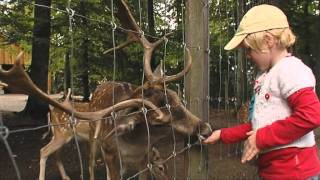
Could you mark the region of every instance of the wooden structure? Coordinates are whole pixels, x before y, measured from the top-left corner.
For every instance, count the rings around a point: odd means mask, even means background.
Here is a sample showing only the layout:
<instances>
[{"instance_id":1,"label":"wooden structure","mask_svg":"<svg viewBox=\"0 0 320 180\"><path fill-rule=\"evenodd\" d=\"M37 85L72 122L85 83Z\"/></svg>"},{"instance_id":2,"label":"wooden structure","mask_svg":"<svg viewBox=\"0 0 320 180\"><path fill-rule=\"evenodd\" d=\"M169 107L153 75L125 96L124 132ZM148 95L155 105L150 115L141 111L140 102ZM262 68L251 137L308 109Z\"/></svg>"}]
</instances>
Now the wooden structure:
<instances>
[{"instance_id":1,"label":"wooden structure","mask_svg":"<svg viewBox=\"0 0 320 180\"><path fill-rule=\"evenodd\" d=\"M17 44L8 44L5 42L5 38L0 34L0 65L3 69L7 70L11 68L15 61L17 56L23 49ZM30 54L26 53L25 52L22 58L23 60L23 64L28 64L31 59L31 58ZM0 82L0 90L1 90L6 86Z\"/></svg>"},{"instance_id":2,"label":"wooden structure","mask_svg":"<svg viewBox=\"0 0 320 180\"><path fill-rule=\"evenodd\" d=\"M199 117L202 121L209 122L209 103L208 99L209 95L209 33L208 25L209 17L209 1L205 0L201 3L197 0L188 0L186 3L186 14L185 18L186 22L186 45L191 49L193 61L192 67L185 80L187 107L191 112ZM186 165L187 172L185 172L186 176L191 178L189 179L205 179L207 172L208 174L207 155L207 147L194 146L190 151L190 154L185 157L186 161Z\"/></svg>"},{"instance_id":3,"label":"wooden structure","mask_svg":"<svg viewBox=\"0 0 320 180\"><path fill-rule=\"evenodd\" d=\"M23 50L20 46L16 44L12 44L6 45L4 38L0 36L0 65L12 65L14 62L19 52L20 52ZM27 53L25 53L23 57L23 63L25 64L29 62L30 60L30 55ZM2 45L3 44L5 45Z\"/></svg>"}]
</instances>

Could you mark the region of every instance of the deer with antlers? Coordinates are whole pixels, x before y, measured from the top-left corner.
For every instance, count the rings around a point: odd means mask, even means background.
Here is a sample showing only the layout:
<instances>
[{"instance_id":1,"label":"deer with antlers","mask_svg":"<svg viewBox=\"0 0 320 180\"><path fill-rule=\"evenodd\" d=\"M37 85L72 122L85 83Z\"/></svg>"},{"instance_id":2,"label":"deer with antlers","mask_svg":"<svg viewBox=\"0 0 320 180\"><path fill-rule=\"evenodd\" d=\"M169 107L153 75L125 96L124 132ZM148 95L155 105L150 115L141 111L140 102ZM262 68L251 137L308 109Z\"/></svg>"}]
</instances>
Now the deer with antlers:
<instances>
[{"instance_id":1,"label":"deer with antlers","mask_svg":"<svg viewBox=\"0 0 320 180\"><path fill-rule=\"evenodd\" d=\"M54 153L56 157L55 162L57 166L61 176L62 180L68 180L70 179L66 172L60 157L60 150L65 144L69 143L72 138L76 135L89 142L90 125L88 121L79 121L73 126L74 130L70 124L70 120L71 116L64 112L59 109L50 107L50 121L52 133L52 138L50 142L40 150L40 169L39 180L44 179L45 175L46 160L50 155ZM90 101L89 103L79 102L73 102L73 106L77 111L84 112L92 110L96 110L101 109L106 106L111 106L110 102L104 102L105 99L109 99L111 98L105 97L111 94L106 92L112 87L112 83L104 83L97 87L95 92L95 96L94 101ZM168 179L166 171L167 167L161 163L163 160L158 150L152 147L152 152L151 161L154 167L152 171L141 175L150 179L149 177L153 176L155 180L166 180ZM113 86L117 92L123 93L121 94L116 94L116 98L122 98L115 101L121 101L129 98L128 95L132 89L131 85L127 83L120 84L115 82ZM68 94L62 104L70 105L70 99L71 91L69 90ZM92 175L94 168L89 166L90 176L94 176ZM121 89L119 92L119 87ZM108 169L106 164L107 171Z\"/></svg>"},{"instance_id":2,"label":"deer with antlers","mask_svg":"<svg viewBox=\"0 0 320 180\"><path fill-rule=\"evenodd\" d=\"M141 98L146 99L154 103L157 107L161 107L165 117L159 121L155 121L152 117L148 116L149 127L144 121L144 117L143 113L130 115L137 109L133 108L129 108L121 112L127 115L117 119L118 127L126 127L129 131L118 136L118 146L111 146L115 140L107 138L109 136L104 134L102 141L103 150L105 151L105 161L107 162L111 179L128 178L141 170L141 166L137 166L137 164L142 164L142 168L148 166L142 157L149 153L148 145L154 145L162 139L171 138L172 128L181 135L193 135L197 134L207 136L211 133L211 129L209 125L203 122L186 109L176 92L166 88L164 84L180 79L188 72L191 67L192 61L191 55L188 49L186 49L187 59L186 65L184 69L176 75L168 76L163 75L160 65L153 73L151 67L151 57L155 49L164 42L171 33L165 35L155 42L150 42L144 35L134 19L127 5L124 0L116 1L118 9L117 16L124 27L133 30L128 33L127 42L114 48L118 49L122 48L134 42L141 44L144 50L143 61L143 66L147 81L144 85L136 88L132 93L129 99L134 98ZM119 174L120 170L119 158L117 152L120 152L122 166L124 170L123 174ZM104 52L110 52L115 49L111 49ZM150 134L147 133L149 129Z\"/></svg>"},{"instance_id":3,"label":"deer with antlers","mask_svg":"<svg viewBox=\"0 0 320 180\"><path fill-rule=\"evenodd\" d=\"M184 135L194 135L209 136L211 133L210 125L202 121L186 109L176 92L165 87L165 83L177 80L181 78L187 73L191 66L192 60L190 53L186 48L187 60L186 65L184 69L176 75L168 76L163 75L160 68L153 73L150 64L152 53L158 46L164 42L169 34L158 40L152 43L146 39L140 28L135 21L127 5L123 0L116 1L118 8L118 17L121 22L126 22L127 27L131 29L134 41L142 45L144 50L143 66L147 81L144 85L132 89L124 88L127 84L119 82L119 89L115 91L107 88L98 88L93 94L89 107L90 112L80 112L74 109L72 106L57 102L41 91L34 85L21 66L19 59L11 70L7 71L0 70L0 80L7 84L11 87L22 90L26 94L37 97L59 109L81 120L89 120L90 163L90 180L94 179L94 162L96 149L100 147L103 153L107 167L108 175L111 180L116 180L131 177L152 162L150 155L152 145L166 138L171 138L173 130L178 133ZM112 118L101 121L111 114L110 112L114 112ZM114 82L108 82L106 83L115 88ZM139 179L149 179L144 176L140 176ZM144 107L148 107L151 111L145 109ZM144 111L139 111L142 106Z\"/></svg>"}]
</instances>

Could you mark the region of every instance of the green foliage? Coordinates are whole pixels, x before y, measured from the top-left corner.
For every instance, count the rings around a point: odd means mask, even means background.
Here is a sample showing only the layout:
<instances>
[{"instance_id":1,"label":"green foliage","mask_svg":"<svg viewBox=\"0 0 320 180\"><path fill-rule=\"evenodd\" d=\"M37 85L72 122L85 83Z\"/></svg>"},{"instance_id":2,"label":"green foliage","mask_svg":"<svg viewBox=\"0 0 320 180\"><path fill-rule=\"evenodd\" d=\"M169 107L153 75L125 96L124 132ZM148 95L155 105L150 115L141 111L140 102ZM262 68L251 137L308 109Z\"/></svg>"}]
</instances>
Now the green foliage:
<instances>
[{"instance_id":1,"label":"green foliage","mask_svg":"<svg viewBox=\"0 0 320 180\"><path fill-rule=\"evenodd\" d=\"M27 3L25 3L17 4L16 1L11 0L4 2L0 2L0 35L4 37L6 42L9 43L15 43L19 42L20 46L26 50L26 51L30 52L31 48L30 44L31 44L32 37L33 17L33 7Z\"/></svg>"}]
</instances>

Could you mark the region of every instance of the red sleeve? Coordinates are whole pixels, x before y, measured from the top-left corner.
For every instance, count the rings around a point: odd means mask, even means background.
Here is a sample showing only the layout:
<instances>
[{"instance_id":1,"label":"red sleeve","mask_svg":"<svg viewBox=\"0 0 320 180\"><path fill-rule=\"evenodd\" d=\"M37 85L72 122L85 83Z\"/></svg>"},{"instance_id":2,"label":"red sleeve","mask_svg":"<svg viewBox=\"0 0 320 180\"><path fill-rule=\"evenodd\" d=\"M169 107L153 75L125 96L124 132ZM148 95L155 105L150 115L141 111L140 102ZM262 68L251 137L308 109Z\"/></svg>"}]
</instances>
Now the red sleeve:
<instances>
[{"instance_id":1,"label":"red sleeve","mask_svg":"<svg viewBox=\"0 0 320 180\"><path fill-rule=\"evenodd\" d=\"M246 123L233 127L227 128L223 128L221 129L221 133L220 137L222 142L227 144L234 143L244 140L248 137L246 134L248 132L252 130L252 126L251 123Z\"/></svg>"},{"instance_id":2,"label":"red sleeve","mask_svg":"<svg viewBox=\"0 0 320 180\"><path fill-rule=\"evenodd\" d=\"M262 149L270 148L276 146L288 144L298 139L319 126L320 126L320 105L319 100L312 87L301 89L288 97L288 102L293 111L292 115L283 120L279 120L265 127L258 129L256 138L257 148Z\"/></svg>"}]
</instances>

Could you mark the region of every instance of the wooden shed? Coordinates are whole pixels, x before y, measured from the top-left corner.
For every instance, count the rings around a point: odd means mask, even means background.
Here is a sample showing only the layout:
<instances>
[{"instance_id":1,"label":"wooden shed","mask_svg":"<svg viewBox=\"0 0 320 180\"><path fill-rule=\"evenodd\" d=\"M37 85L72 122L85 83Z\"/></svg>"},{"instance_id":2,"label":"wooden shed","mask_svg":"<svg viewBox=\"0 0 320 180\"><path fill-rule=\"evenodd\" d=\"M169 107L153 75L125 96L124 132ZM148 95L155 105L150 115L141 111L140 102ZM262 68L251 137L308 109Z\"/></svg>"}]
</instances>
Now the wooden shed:
<instances>
[{"instance_id":1,"label":"wooden shed","mask_svg":"<svg viewBox=\"0 0 320 180\"><path fill-rule=\"evenodd\" d=\"M5 39L0 33L0 66L5 70L9 70L13 65L15 61L17 56L23 49L17 44L6 44ZM23 65L30 64L31 59L31 55L28 53L24 51L23 58L22 56L23 64ZM50 71L48 74L48 92L52 91L51 90L51 80ZM0 80L0 90L4 89L5 88L5 84L3 84ZM16 92L9 90L8 90L4 92L7 93L18 93L20 92Z\"/></svg>"},{"instance_id":2,"label":"wooden shed","mask_svg":"<svg viewBox=\"0 0 320 180\"><path fill-rule=\"evenodd\" d=\"M3 45L1 44L5 44L4 40L3 40L0 35L0 65L10 65L14 64L16 58L20 51L21 53L22 49L19 45L15 44ZM29 62L31 58L31 56L27 53L25 52L23 56L23 64L25 64Z\"/></svg>"},{"instance_id":3,"label":"wooden shed","mask_svg":"<svg viewBox=\"0 0 320 180\"><path fill-rule=\"evenodd\" d=\"M17 56L23 49L17 44L8 44L5 42L5 38L0 34L0 64L1 68L5 70L9 70L11 68L15 61ZM22 58L23 62L24 65L29 63L31 60L31 55L25 52ZM4 87L4 84L0 81L0 90L1 92Z\"/></svg>"}]
</instances>

